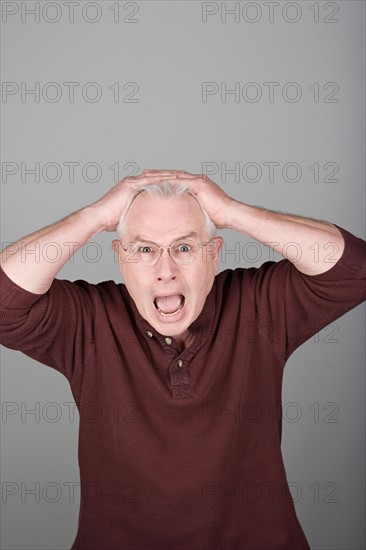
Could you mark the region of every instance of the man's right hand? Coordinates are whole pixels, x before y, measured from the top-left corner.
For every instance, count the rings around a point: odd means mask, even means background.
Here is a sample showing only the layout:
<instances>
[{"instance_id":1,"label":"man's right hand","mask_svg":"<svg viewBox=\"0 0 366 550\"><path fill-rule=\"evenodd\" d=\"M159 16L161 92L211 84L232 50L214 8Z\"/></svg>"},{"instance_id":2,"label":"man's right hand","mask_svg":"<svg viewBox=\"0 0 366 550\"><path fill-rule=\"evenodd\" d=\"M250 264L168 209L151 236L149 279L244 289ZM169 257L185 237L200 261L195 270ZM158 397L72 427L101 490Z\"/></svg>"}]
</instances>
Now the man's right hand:
<instances>
[{"instance_id":1,"label":"man's right hand","mask_svg":"<svg viewBox=\"0 0 366 550\"><path fill-rule=\"evenodd\" d=\"M168 180L175 179L175 175L151 175L141 174L139 175L126 177L110 189L107 193L90 206L96 211L101 224L106 231L115 231L121 216L131 197L138 188L147 184L155 184L162 180Z\"/></svg>"}]
</instances>

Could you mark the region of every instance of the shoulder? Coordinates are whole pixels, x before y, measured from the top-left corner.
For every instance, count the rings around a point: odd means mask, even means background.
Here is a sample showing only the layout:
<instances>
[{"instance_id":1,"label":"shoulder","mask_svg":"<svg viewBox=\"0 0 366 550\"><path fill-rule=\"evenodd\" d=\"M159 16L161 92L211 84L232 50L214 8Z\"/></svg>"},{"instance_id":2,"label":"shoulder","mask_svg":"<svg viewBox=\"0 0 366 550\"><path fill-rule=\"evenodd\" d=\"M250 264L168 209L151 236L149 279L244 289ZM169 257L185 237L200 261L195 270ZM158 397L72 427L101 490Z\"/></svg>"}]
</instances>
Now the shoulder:
<instances>
[{"instance_id":1,"label":"shoulder","mask_svg":"<svg viewBox=\"0 0 366 550\"><path fill-rule=\"evenodd\" d=\"M252 285L257 281L262 281L266 278L270 278L274 276L285 278L288 272L295 269L289 260L284 259L277 262L273 261L264 262L261 266L257 267L226 269L217 274L215 281L215 286L218 288L235 288L242 287L246 285Z\"/></svg>"}]
</instances>

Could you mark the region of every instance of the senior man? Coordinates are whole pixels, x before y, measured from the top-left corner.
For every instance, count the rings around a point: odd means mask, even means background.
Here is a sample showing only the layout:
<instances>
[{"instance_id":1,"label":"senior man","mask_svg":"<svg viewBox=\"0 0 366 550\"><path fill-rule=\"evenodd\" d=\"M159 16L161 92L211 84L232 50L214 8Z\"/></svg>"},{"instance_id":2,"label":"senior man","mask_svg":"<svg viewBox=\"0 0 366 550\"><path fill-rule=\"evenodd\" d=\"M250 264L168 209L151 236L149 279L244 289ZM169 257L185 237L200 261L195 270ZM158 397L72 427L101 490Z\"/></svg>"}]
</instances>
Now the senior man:
<instances>
[{"instance_id":1,"label":"senior man","mask_svg":"<svg viewBox=\"0 0 366 550\"><path fill-rule=\"evenodd\" d=\"M78 532L71 550L189 550L295 550L310 549L298 521L286 479L281 452L281 391L284 362L300 344L365 299L365 243L341 227L322 221L278 213L237 202L207 177L171 170L147 170L138 176L124 179L99 200L60 221L16 242L1 253L1 342L6 346L20 351L66 375L80 413L79 455L81 498ZM80 280L73 282L54 278L73 253L101 230L116 231L119 238L113 242L124 284L107 281L96 285ZM217 274L219 251L224 241L215 233L216 228L232 228L269 245L286 257L279 262L266 262L259 268L225 270ZM24 255L24 250L44 246L51 241L63 249L58 261L49 264L43 256ZM83 414L92 404L98 415ZM287 243L296 243L296 257L291 257L294 248Z\"/></svg>"}]
</instances>

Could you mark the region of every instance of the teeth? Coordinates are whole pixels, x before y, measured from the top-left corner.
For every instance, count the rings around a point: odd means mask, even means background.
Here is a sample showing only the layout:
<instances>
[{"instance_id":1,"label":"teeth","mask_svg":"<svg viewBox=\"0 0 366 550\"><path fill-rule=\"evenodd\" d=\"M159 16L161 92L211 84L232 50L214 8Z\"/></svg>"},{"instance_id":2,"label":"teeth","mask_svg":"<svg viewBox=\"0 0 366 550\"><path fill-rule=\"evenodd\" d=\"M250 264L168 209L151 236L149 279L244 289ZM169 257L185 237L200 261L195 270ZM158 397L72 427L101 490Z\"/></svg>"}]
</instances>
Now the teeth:
<instances>
[{"instance_id":1,"label":"teeth","mask_svg":"<svg viewBox=\"0 0 366 550\"><path fill-rule=\"evenodd\" d=\"M159 308L157 308L158 312L164 317L171 317L178 313L182 308L183 306L183 304L181 304L176 311L170 313L166 313L162 312Z\"/></svg>"},{"instance_id":2,"label":"teeth","mask_svg":"<svg viewBox=\"0 0 366 550\"><path fill-rule=\"evenodd\" d=\"M185 301L185 298L183 297L179 306L174 312L169 313L165 313L157 307L156 308L160 315L161 315L164 317L171 317L175 315L181 310L184 305Z\"/></svg>"}]
</instances>

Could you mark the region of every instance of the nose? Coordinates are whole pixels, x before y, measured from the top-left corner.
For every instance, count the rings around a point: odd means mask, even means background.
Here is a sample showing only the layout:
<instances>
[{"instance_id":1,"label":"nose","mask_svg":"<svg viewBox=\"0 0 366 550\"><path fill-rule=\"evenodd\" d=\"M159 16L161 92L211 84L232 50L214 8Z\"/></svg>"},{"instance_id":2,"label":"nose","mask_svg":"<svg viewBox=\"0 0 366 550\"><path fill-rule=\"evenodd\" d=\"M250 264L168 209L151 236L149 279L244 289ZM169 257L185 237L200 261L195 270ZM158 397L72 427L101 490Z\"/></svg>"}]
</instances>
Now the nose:
<instances>
[{"instance_id":1,"label":"nose","mask_svg":"<svg viewBox=\"0 0 366 550\"><path fill-rule=\"evenodd\" d=\"M172 259L167 249L164 249L162 252L160 257L155 267L156 280L161 281L176 280L178 273L177 266Z\"/></svg>"}]
</instances>

